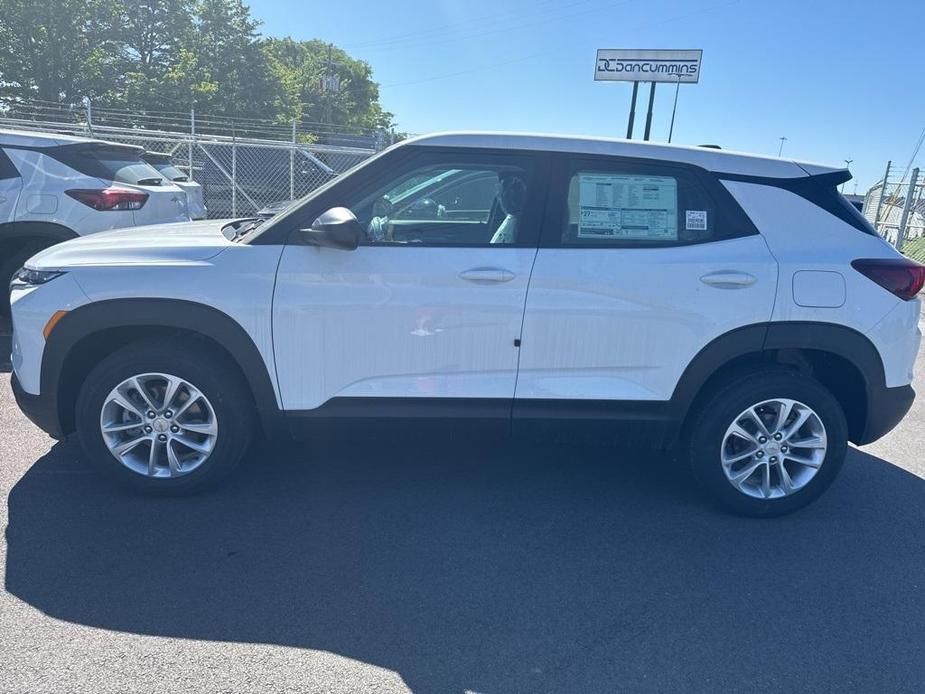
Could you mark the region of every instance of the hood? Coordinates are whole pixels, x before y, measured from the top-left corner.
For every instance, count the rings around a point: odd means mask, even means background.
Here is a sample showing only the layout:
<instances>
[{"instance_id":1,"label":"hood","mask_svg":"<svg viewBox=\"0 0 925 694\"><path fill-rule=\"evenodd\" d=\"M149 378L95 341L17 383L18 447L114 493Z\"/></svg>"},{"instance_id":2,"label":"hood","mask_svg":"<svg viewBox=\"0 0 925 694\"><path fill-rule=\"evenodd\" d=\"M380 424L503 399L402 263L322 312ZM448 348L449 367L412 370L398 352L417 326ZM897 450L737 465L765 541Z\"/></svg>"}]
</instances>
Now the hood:
<instances>
[{"instance_id":1,"label":"hood","mask_svg":"<svg viewBox=\"0 0 925 694\"><path fill-rule=\"evenodd\" d=\"M177 264L202 262L212 258L233 243L221 231L231 220L204 220L204 221L134 227L92 234L55 245L32 257L26 264L28 268L50 270L86 266Z\"/></svg>"}]
</instances>

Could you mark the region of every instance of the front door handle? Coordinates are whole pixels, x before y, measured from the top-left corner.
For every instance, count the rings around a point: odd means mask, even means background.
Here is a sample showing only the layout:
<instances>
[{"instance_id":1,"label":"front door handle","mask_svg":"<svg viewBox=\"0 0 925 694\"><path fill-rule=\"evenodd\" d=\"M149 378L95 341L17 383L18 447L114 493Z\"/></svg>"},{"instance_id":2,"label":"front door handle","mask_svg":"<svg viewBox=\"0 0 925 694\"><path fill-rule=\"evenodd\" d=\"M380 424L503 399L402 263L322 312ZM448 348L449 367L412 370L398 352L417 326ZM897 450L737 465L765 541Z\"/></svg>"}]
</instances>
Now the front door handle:
<instances>
[{"instance_id":1,"label":"front door handle","mask_svg":"<svg viewBox=\"0 0 925 694\"><path fill-rule=\"evenodd\" d=\"M475 268L464 271L459 274L459 277L464 280L479 283L501 283L508 282L514 279L516 275L512 272L503 268L485 267L483 268Z\"/></svg>"},{"instance_id":2,"label":"front door handle","mask_svg":"<svg viewBox=\"0 0 925 694\"><path fill-rule=\"evenodd\" d=\"M733 289L748 287L756 282L757 278L749 273L733 271L719 271L703 275L700 279L703 283L720 288Z\"/></svg>"}]
</instances>

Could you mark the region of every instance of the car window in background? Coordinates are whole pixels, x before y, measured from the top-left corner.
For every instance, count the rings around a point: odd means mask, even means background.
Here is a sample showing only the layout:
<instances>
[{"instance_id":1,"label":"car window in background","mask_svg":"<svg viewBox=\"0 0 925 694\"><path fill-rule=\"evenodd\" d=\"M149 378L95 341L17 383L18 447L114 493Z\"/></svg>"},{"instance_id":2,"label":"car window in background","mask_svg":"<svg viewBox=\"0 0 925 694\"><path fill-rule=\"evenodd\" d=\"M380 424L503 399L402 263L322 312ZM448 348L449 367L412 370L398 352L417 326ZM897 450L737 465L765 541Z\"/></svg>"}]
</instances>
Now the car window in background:
<instances>
[{"instance_id":1,"label":"car window in background","mask_svg":"<svg viewBox=\"0 0 925 694\"><path fill-rule=\"evenodd\" d=\"M188 176L170 162L163 162L153 161L149 163L168 180L176 182L184 182L188 181Z\"/></svg>"},{"instance_id":2,"label":"car window in background","mask_svg":"<svg viewBox=\"0 0 925 694\"><path fill-rule=\"evenodd\" d=\"M86 175L122 183L138 185L160 185L163 181L163 176L159 171L140 158L140 154L135 149L112 147L82 147L76 148L60 147L53 155L65 164Z\"/></svg>"}]
</instances>

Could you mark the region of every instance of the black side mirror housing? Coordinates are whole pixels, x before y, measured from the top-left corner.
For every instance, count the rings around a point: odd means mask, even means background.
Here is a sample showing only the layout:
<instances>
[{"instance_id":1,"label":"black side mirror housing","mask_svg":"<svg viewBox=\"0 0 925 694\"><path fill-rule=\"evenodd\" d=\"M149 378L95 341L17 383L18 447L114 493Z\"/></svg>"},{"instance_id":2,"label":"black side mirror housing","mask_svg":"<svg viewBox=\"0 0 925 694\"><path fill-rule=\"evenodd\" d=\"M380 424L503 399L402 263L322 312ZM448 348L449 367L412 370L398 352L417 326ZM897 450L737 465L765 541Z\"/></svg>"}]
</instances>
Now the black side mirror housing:
<instances>
[{"instance_id":1,"label":"black side mirror housing","mask_svg":"<svg viewBox=\"0 0 925 694\"><path fill-rule=\"evenodd\" d=\"M304 243L314 245L342 250L355 250L364 236L364 230L353 213L349 209L342 207L336 207L328 210L318 217L309 229L300 229L298 233Z\"/></svg>"}]
</instances>

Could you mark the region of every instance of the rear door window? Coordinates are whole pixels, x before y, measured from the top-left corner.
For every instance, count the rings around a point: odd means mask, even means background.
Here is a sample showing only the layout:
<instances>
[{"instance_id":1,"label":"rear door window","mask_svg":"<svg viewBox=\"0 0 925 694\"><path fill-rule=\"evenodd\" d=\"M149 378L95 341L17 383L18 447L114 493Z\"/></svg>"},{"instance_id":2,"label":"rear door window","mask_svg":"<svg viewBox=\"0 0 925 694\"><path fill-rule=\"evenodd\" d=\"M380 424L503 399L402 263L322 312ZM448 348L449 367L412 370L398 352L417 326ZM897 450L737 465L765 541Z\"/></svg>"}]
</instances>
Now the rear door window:
<instances>
[{"instance_id":1,"label":"rear door window","mask_svg":"<svg viewBox=\"0 0 925 694\"><path fill-rule=\"evenodd\" d=\"M728 196L716 182L692 167L682 165L608 157L561 157L554 174L554 191L551 201L551 212L544 234L543 246L574 247L657 247L695 244L756 233L753 225L737 207L730 207Z\"/></svg>"}]
</instances>

